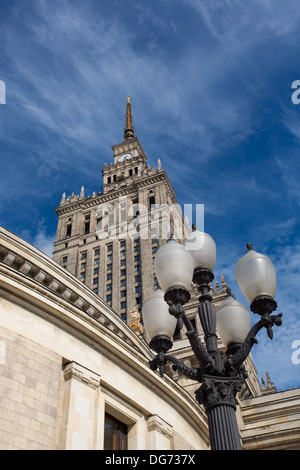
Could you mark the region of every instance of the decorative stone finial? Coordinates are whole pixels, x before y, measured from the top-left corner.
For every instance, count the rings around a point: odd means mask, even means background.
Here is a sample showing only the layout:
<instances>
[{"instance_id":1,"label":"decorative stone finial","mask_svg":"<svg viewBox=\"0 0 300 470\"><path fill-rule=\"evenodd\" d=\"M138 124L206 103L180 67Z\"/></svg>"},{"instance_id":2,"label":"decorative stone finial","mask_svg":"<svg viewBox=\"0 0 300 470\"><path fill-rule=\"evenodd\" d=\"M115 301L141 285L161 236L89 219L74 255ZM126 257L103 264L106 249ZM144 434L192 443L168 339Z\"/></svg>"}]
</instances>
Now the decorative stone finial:
<instances>
[{"instance_id":1,"label":"decorative stone finial","mask_svg":"<svg viewBox=\"0 0 300 470\"><path fill-rule=\"evenodd\" d=\"M66 201L66 193L64 192L61 199L61 203L59 204L64 204Z\"/></svg>"}]
</instances>

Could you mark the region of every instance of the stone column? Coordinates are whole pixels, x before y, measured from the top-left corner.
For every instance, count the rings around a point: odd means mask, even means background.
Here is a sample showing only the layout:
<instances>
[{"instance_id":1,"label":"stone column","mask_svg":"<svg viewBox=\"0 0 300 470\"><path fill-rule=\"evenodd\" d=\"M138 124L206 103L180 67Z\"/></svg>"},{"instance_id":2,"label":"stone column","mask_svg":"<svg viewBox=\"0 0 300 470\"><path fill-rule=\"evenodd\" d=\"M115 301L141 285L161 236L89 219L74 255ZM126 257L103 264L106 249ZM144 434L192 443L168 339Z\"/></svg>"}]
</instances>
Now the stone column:
<instances>
[{"instance_id":1,"label":"stone column","mask_svg":"<svg viewBox=\"0 0 300 470\"><path fill-rule=\"evenodd\" d=\"M163 420L163 419L156 415L152 415L148 420L147 424L149 436L149 446L150 450L172 450L173 444L172 446L173 429L170 425Z\"/></svg>"},{"instance_id":2,"label":"stone column","mask_svg":"<svg viewBox=\"0 0 300 470\"><path fill-rule=\"evenodd\" d=\"M60 450L93 450L95 441L94 437L95 427L95 420L97 416L96 408L97 404L97 390L100 384L100 376L96 374L76 363L72 362L65 366L64 373L65 387L63 404L62 427Z\"/></svg>"}]
</instances>

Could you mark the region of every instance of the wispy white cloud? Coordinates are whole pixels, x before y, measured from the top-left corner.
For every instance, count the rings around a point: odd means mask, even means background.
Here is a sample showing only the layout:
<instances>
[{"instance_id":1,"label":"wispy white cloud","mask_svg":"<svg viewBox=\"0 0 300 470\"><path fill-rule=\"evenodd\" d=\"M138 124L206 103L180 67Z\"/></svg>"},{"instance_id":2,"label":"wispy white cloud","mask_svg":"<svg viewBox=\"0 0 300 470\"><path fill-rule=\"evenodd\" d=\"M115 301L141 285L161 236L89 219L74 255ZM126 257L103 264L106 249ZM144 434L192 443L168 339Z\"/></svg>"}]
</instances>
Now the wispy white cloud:
<instances>
[{"instance_id":1,"label":"wispy white cloud","mask_svg":"<svg viewBox=\"0 0 300 470\"><path fill-rule=\"evenodd\" d=\"M32 242L33 245L44 253L48 256L52 258L53 250L53 244L55 240L55 234L53 235L49 235L46 231L42 230L39 230L35 236Z\"/></svg>"},{"instance_id":2,"label":"wispy white cloud","mask_svg":"<svg viewBox=\"0 0 300 470\"><path fill-rule=\"evenodd\" d=\"M79 143L94 149L99 142L99 128L102 132L100 146L106 147L115 139L115 124L120 123L115 103L124 100L127 94L133 93L141 120L146 117L145 108L157 117L151 120L152 132L156 134L163 128L165 135L179 141L182 134L190 138L198 137L198 153L201 159L213 156L221 148L225 148L235 140L239 142L251 132L251 105L244 100L243 106L218 92L215 101L213 89L218 90L228 70L227 57L207 53L199 42L177 57L172 64L166 63L164 54L157 54L157 49L143 54L135 46L137 38L134 30L129 30L116 18L105 18L99 14L93 19L94 11L79 4L72 5L68 2L51 4L41 1L36 4L39 21L35 20L29 13L25 16L23 25L27 32L26 49L24 49L17 31L3 30L2 39L6 53L11 59L13 68L18 79L11 88L11 100L18 103L19 110L25 114L28 127L34 123L59 137L58 145L63 144L74 147ZM167 24L151 11L140 13L140 22L150 21L162 31ZM198 105L191 105L186 93L187 88L190 94L197 93ZM169 34L177 35L175 25L171 26L167 25ZM54 147L56 142L47 141L48 146ZM41 56L46 58L41 68ZM199 106L202 110L201 119L198 114ZM140 129L146 128L146 124L141 124ZM107 126L108 119L112 126Z\"/></svg>"}]
</instances>

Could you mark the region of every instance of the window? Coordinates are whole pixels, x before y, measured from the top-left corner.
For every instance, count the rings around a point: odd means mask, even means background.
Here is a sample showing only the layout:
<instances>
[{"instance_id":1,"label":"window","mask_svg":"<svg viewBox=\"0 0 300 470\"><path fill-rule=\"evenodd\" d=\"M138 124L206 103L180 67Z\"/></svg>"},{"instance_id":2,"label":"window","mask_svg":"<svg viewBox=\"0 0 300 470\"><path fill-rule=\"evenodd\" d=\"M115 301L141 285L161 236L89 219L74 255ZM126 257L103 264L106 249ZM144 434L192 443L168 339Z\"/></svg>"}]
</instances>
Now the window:
<instances>
[{"instance_id":1,"label":"window","mask_svg":"<svg viewBox=\"0 0 300 470\"><path fill-rule=\"evenodd\" d=\"M107 251L110 252L113 250L113 245L108 245L107 247Z\"/></svg>"},{"instance_id":2,"label":"window","mask_svg":"<svg viewBox=\"0 0 300 470\"><path fill-rule=\"evenodd\" d=\"M136 299L136 303L137 305L142 303L142 298L141 297L137 297Z\"/></svg>"},{"instance_id":3,"label":"window","mask_svg":"<svg viewBox=\"0 0 300 470\"><path fill-rule=\"evenodd\" d=\"M71 236L72 226L71 224L68 224L67 227L66 237L70 237Z\"/></svg>"},{"instance_id":4,"label":"window","mask_svg":"<svg viewBox=\"0 0 300 470\"><path fill-rule=\"evenodd\" d=\"M135 262L140 261L140 255L138 255L134 257L134 260Z\"/></svg>"},{"instance_id":5,"label":"window","mask_svg":"<svg viewBox=\"0 0 300 470\"><path fill-rule=\"evenodd\" d=\"M140 265L136 265L134 268L135 273L136 272L139 272L140 270Z\"/></svg>"},{"instance_id":6,"label":"window","mask_svg":"<svg viewBox=\"0 0 300 470\"><path fill-rule=\"evenodd\" d=\"M94 260L94 265L99 265L99 258L98 258Z\"/></svg>"},{"instance_id":7,"label":"window","mask_svg":"<svg viewBox=\"0 0 300 470\"><path fill-rule=\"evenodd\" d=\"M87 258L87 253L85 252L86 253L82 253L81 258L81 260L86 260Z\"/></svg>"},{"instance_id":8,"label":"window","mask_svg":"<svg viewBox=\"0 0 300 470\"><path fill-rule=\"evenodd\" d=\"M126 259L124 259L120 261L120 266L125 266L126 264Z\"/></svg>"},{"instance_id":9,"label":"window","mask_svg":"<svg viewBox=\"0 0 300 470\"><path fill-rule=\"evenodd\" d=\"M154 279L154 285L157 286L158 285L158 281L156 277Z\"/></svg>"},{"instance_id":10,"label":"window","mask_svg":"<svg viewBox=\"0 0 300 470\"><path fill-rule=\"evenodd\" d=\"M107 284L106 289L106 291L111 291L112 289L112 284Z\"/></svg>"},{"instance_id":11,"label":"window","mask_svg":"<svg viewBox=\"0 0 300 470\"><path fill-rule=\"evenodd\" d=\"M125 247L126 245L126 241L124 240L120 242L120 247Z\"/></svg>"},{"instance_id":12,"label":"window","mask_svg":"<svg viewBox=\"0 0 300 470\"><path fill-rule=\"evenodd\" d=\"M139 275L135 277L135 282L138 283L136 282L141 282L141 276Z\"/></svg>"},{"instance_id":13,"label":"window","mask_svg":"<svg viewBox=\"0 0 300 470\"><path fill-rule=\"evenodd\" d=\"M98 294L98 288L94 288L93 291L95 294Z\"/></svg>"},{"instance_id":14,"label":"window","mask_svg":"<svg viewBox=\"0 0 300 470\"><path fill-rule=\"evenodd\" d=\"M112 280L112 273L108 273L106 279L107 281Z\"/></svg>"},{"instance_id":15,"label":"window","mask_svg":"<svg viewBox=\"0 0 300 470\"><path fill-rule=\"evenodd\" d=\"M158 249L156 245L155 247L152 248L152 252L153 254L157 252Z\"/></svg>"},{"instance_id":16,"label":"window","mask_svg":"<svg viewBox=\"0 0 300 470\"><path fill-rule=\"evenodd\" d=\"M86 234L88 234L90 230L90 221L86 221L85 223L85 227L84 232Z\"/></svg>"},{"instance_id":17,"label":"window","mask_svg":"<svg viewBox=\"0 0 300 470\"><path fill-rule=\"evenodd\" d=\"M126 301L121 302L121 306L120 304L121 309L125 309L126 307Z\"/></svg>"},{"instance_id":18,"label":"window","mask_svg":"<svg viewBox=\"0 0 300 470\"><path fill-rule=\"evenodd\" d=\"M122 269L120 272L120 275L121 277L126 275L126 269Z\"/></svg>"},{"instance_id":19,"label":"window","mask_svg":"<svg viewBox=\"0 0 300 470\"><path fill-rule=\"evenodd\" d=\"M93 285L97 285L98 283L98 277L97 277L93 279Z\"/></svg>"},{"instance_id":20,"label":"window","mask_svg":"<svg viewBox=\"0 0 300 470\"><path fill-rule=\"evenodd\" d=\"M152 240L152 244L156 244L158 241L158 239L154 238Z\"/></svg>"},{"instance_id":21,"label":"window","mask_svg":"<svg viewBox=\"0 0 300 470\"><path fill-rule=\"evenodd\" d=\"M126 250L122 250L120 253L121 258L122 257L125 257L126 255Z\"/></svg>"},{"instance_id":22,"label":"window","mask_svg":"<svg viewBox=\"0 0 300 470\"><path fill-rule=\"evenodd\" d=\"M107 183L110 184L111 183L111 179L110 175L107 179Z\"/></svg>"},{"instance_id":23,"label":"window","mask_svg":"<svg viewBox=\"0 0 300 470\"><path fill-rule=\"evenodd\" d=\"M106 296L106 300L107 302L111 302L112 298L112 295L110 294Z\"/></svg>"},{"instance_id":24,"label":"window","mask_svg":"<svg viewBox=\"0 0 300 470\"><path fill-rule=\"evenodd\" d=\"M62 263L64 264L68 263L67 262L68 257L66 256L65 255L62 259Z\"/></svg>"},{"instance_id":25,"label":"window","mask_svg":"<svg viewBox=\"0 0 300 470\"><path fill-rule=\"evenodd\" d=\"M107 256L107 261L111 261L112 259L112 254L108 255Z\"/></svg>"},{"instance_id":26,"label":"window","mask_svg":"<svg viewBox=\"0 0 300 470\"><path fill-rule=\"evenodd\" d=\"M126 279L120 281L120 285L121 287L126 286Z\"/></svg>"},{"instance_id":27,"label":"window","mask_svg":"<svg viewBox=\"0 0 300 470\"><path fill-rule=\"evenodd\" d=\"M100 252L100 249L95 249L94 252L94 256L96 256L94 257L99 256Z\"/></svg>"},{"instance_id":28,"label":"window","mask_svg":"<svg viewBox=\"0 0 300 470\"><path fill-rule=\"evenodd\" d=\"M97 268L99 267L95 268L93 273L94 275L99 274L99 268Z\"/></svg>"},{"instance_id":29,"label":"window","mask_svg":"<svg viewBox=\"0 0 300 470\"><path fill-rule=\"evenodd\" d=\"M121 319L126 322L127 318L127 314L126 313L122 313L124 314L121 314Z\"/></svg>"},{"instance_id":30,"label":"window","mask_svg":"<svg viewBox=\"0 0 300 470\"><path fill-rule=\"evenodd\" d=\"M81 280L82 279L85 279L85 272L82 272L80 275Z\"/></svg>"},{"instance_id":31,"label":"window","mask_svg":"<svg viewBox=\"0 0 300 470\"><path fill-rule=\"evenodd\" d=\"M107 267L107 271L112 270L112 264L108 264Z\"/></svg>"},{"instance_id":32,"label":"window","mask_svg":"<svg viewBox=\"0 0 300 470\"><path fill-rule=\"evenodd\" d=\"M137 245L135 246L134 247L134 252L139 252L140 251L140 247L141 246Z\"/></svg>"},{"instance_id":33,"label":"window","mask_svg":"<svg viewBox=\"0 0 300 470\"><path fill-rule=\"evenodd\" d=\"M85 269L86 267L86 263L84 262L82 263L81 264L81 269Z\"/></svg>"},{"instance_id":34,"label":"window","mask_svg":"<svg viewBox=\"0 0 300 470\"><path fill-rule=\"evenodd\" d=\"M120 295L122 299L123 298L126 297L126 290L122 290L124 291L121 291Z\"/></svg>"},{"instance_id":35,"label":"window","mask_svg":"<svg viewBox=\"0 0 300 470\"><path fill-rule=\"evenodd\" d=\"M137 286L135 289L135 293L141 293L142 291L142 287L141 286Z\"/></svg>"},{"instance_id":36,"label":"window","mask_svg":"<svg viewBox=\"0 0 300 470\"><path fill-rule=\"evenodd\" d=\"M150 196L149 199L149 207L151 210L151 206L154 205L155 205L155 198L154 196Z\"/></svg>"}]
</instances>

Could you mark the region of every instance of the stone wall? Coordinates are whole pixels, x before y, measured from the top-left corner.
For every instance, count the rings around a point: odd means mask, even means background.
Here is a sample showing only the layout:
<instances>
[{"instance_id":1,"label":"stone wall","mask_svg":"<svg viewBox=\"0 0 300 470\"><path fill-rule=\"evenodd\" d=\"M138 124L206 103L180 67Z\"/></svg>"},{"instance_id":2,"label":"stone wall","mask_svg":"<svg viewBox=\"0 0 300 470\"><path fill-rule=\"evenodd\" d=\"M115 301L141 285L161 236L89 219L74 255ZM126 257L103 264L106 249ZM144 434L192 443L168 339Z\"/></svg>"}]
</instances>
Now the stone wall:
<instances>
[{"instance_id":1,"label":"stone wall","mask_svg":"<svg viewBox=\"0 0 300 470\"><path fill-rule=\"evenodd\" d=\"M0 424L1 433L0 444L0 450L26 449L31 450L47 450L56 448L58 438L57 429L60 413L60 384L62 377L62 369L61 358L56 354L40 345L4 328L0 328L1 345L0 386L1 417Z\"/></svg>"}]
</instances>

